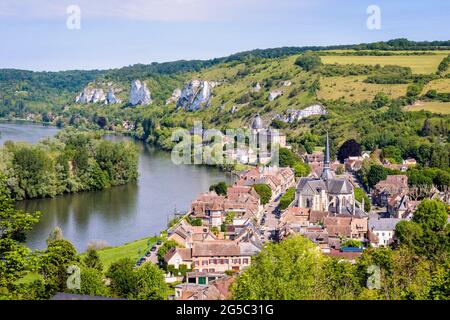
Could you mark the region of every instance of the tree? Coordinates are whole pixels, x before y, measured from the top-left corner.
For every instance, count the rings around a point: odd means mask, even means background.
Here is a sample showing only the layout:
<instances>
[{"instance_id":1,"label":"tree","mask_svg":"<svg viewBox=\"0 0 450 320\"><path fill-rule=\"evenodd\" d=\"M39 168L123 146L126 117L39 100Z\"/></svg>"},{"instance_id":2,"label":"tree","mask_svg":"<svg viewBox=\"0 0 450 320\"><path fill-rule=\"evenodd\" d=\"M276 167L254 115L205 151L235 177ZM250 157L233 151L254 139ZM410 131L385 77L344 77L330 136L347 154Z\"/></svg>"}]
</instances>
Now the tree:
<instances>
[{"instance_id":1,"label":"tree","mask_svg":"<svg viewBox=\"0 0 450 320\"><path fill-rule=\"evenodd\" d=\"M282 167L293 167L298 163L302 160L289 149L285 148L279 148L279 166Z\"/></svg>"},{"instance_id":2,"label":"tree","mask_svg":"<svg viewBox=\"0 0 450 320\"><path fill-rule=\"evenodd\" d=\"M339 149L338 154L338 159L342 164L346 158L353 156L361 156L361 145L354 140L355 139L351 139L344 142Z\"/></svg>"},{"instance_id":3,"label":"tree","mask_svg":"<svg viewBox=\"0 0 450 320\"><path fill-rule=\"evenodd\" d=\"M270 187L266 184L255 184L253 187L254 189L258 194L260 196L261 204L264 205L268 203L272 197L272 191Z\"/></svg>"},{"instance_id":4,"label":"tree","mask_svg":"<svg viewBox=\"0 0 450 320\"><path fill-rule=\"evenodd\" d=\"M129 258L123 258L111 264L106 275L110 280L110 287L111 293L115 296L126 298L130 298L137 292L138 284L137 285L138 280L137 276L133 269L135 265L135 262Z\"/></svg>"},{"instance_id":5,"label":"tree","mask_svg":"<svg viewBox=\"0 0 450 320\"><path fill-rule=\"evenodd\" d=\"M414 213L412 221L413 221L420 225L424 230L428 229L432 231L443 231L447 223L448 215L447 208L443 202L435 200L423 200L419 205L415 213Z\"/></svg>"},{"instance_id":6,"label":"tree","mask_svg":"<svg viewBox=\"0 0 450 320\"><path fill-rule=\"evenodd\" d=\"M311 171L311 169L308 164L307 164L303 162L296 162L293 168L295 172L295 176L298 177L305 177L309 175Z\"/></svg>"},{"instance_id":7,"label":"tree","mask_svg":"<svg viewBox=\"0 0 450 320\"><path fill-rule=\"evenodd\" d=\"M165 281L164 272L157 266L148 262L143 264L143 265L136 269L135 273L137 273L137 290L136 299L141 300L166 300L169 294L169 290L167 285Z\"/></svg>"},{"instance_id":8,"label":"tree","mask_svg":"<svg viewBox=\"0 0 450 320\"><path fill-rule=\"evenodd\" d=\"M38 262L36 256L29 248L22 244L26 239L26 232L30 230L38 222L41 215L41 212L27 213L16 209L6 186L6 179L0 173L0 288L8 288L16 281L25 275L27 272L35 270Z\"/></svg>"},{"instance_id":9,"label":"tree","mask_svg":"<svg viewBox=\"0 0 450 320\"><path fill-rule=\"evenodd\" d=\"M280 210L284 210L293 202L295 198L295 194L296 188L292 187L287 190L280 199L280 201L279 206Z\"/></svg>"},{"instance_id":10,"label":"tree","mask_svg":"<svg viewBox=\"0 0 450 320\"><path fill-rule=\"evenodd\" d=\"M300 56L296 59L295 64L299 66L306 71L311 71L316 69L323 64L322 63L320 56L310 53L305 53Z\"/></svg>"},{"instance_id":11,"label":"tree","mask_svg":"<svg viewBox=\"0 0 450 320\"><path fill-rule=\"evenodd\" d=\"M387 105L389 105L388 104L390 100L388 95L383 92L380 92L376 94L372 102L373 106L377 109L381 108Z\"/></svg>"},{"instance_id":12,"label":"tree","mask_svg":"<svg viewBox=\"0 0 450 320\"><path fill-rule=\"evenodd\" d=\"M362 208L365 212L369 212L371 208L370 202L369 198L362 188L355 188L355 198L358 202L362 203L363 198L364 200L364 208Z\"/></svg>"},{"instance_id":13,"label":"tree","mask_svg":"<svg viewBox=\"0 0 450 320\"><path fill-rule=\"evenodd\" d=\"M98 254L97 250L90 246L87 251L86 255L83 260L84 266L87 268L89 268L97 270L101 272L103 271L103 265Z\"/></svg>"},{"instance_id":14,"label":"tree","mask_svg":"<svg viewBox=\"0 0 450 320\"><path fill-rule=\"evenodd\" d=\"M108 296L109 292L103 281L103 276L100 270L87 267L81 269L80 289L75 289L74 292L78 294L86 295L101 296Z\"/></svg>"},{"instance_id":15,"label":"tree","mask_svg":"<svg viewBox=\"0 0 450 320\"><path fill-rule=\"evenodd\" d=\"M210 186L209 190L211 191L215 191L217 195L226 195L227 193L228 186L227 185L225 182L220 182L211 186Z\"/></svg>"},{"instance_id":16,"label":"tree","mask_svg":"<svg viewBox=\"0 0 450 320\"><path fill-rule=\"evenodd\" d=\"M252 258L251 266L240 275L232 285L232 298L240 300L281 300L314 299L320 298L320 292L316 291L319 272L324 258L321 253L311 241L301 236L296 236L287 239L277 244L271 243L264 247L258 255Z\"/></svg>"},{"instance_id":17,"label":"tree","mask_svg":"<svg viewBox=\"0 0 450 320\"><path fill-rule=\"evenodd\" d=\"M47 249L43 254L41 258L41 272L49 286L51 292L65 291L67 288L66 283L69 275L68 272L68 267L73 265L78 266L79 264L79 259L76 248L67 240L55 240L48 245Z\"/></svg>"},{"instance_id":18,"label":"tree","mask_svg":"<svg viewBox=\"0 0 450 320\"><path fill-rule=\"evenodd\" d=\"M382 149L382 157L385 159L389 160L393 163L402 163L402 161L401 150L398 148L394 146L387 146Z\"/></svg>"},{"instance_id":19,"label":"tree","mask_svg":"<svg viewBox=\"0 0 450 320\"><path fill-rule=\"evenodd\" d=\"M395 236L400 243L412 248L414 248L415 244L419 238L423 236L423 231L420 225L412 221L401 220L403 221L399 221L395 227Z\"/></svg>"},{"instance_id":20,"label":"tree","mask_svg":"<svg viewBox=\"0 0 450 320\"><path fill-rule=\"evenodd\" d=\"M367 179L369 186L373 188L377 183L387 178L387 173L383 166L379 165L372 165L370 168L369 173L368 171Z\"/></svg>"}]
</instances>

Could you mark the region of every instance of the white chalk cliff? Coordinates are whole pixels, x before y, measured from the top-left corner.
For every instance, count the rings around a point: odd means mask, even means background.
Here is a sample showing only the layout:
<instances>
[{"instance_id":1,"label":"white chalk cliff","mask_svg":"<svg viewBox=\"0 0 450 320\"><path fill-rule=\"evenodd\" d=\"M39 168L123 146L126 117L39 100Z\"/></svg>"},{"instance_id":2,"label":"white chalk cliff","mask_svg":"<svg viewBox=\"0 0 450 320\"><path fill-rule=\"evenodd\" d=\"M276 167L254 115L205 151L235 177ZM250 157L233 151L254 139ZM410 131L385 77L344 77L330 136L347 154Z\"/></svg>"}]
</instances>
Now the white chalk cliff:
<instances>
[{"instance_id":1,"label":"white chalk cliff","mask_svg":"<svg viewBox=\"0 0 450 320\"><path fill-rule=\"evenodd\" d=\"M85 87L81 93L76 97L75 102L81 104L99 103L110 104L120 103L121 101L114 96L114 89L110 88L107 95L105 95L104 90L99 88L93 88Z\"/></svg>"},{"instance_id":2,"label":"white chalk cliff","mask_svg":"<svg viewBox=\"0 0 450 320\"><path fill-rule=\"evenodd\" d=\"M288 109L286 112L286 116L277 115L275 118L287 123L292 123L301 119L316 115L323 115L327 114L326 108L321 105L317 104L316 105L312 105L306 108L301 110L295 109Z\"/></svg>"},{"instance_id":3,"label":"white chalk cliff","mask_svg":"<svg viewBox=\"0 0 450 320\"><path fill-rule=\"evenodd\" d=\"M134 80L131 85L131 89L129 97L129 103L134 106L137 105L148 105L152 102L151 95L150 91L147 88L145 83L140 81L141 80Z\"/></svg>"},{"instance_id":4,"label":"white chalk cliff","mask_svg":"<svg viewBox=\"0 0 450 320\"><path fill-rule=\"evenodd\" d=\"M166 105L177 102L179 98L181 95L181 89L177 88L176 88L173 92L171 96L166 101Z\"/></svg>"},{"instance_id":5,"label":"white chalk cliff","mask_svg":"<svg viewBox=\"0 0 450 320\"><path fill-rule=\"evenodd\" d=\"M217 84L214 82L203 81L197 80L192 80L185 85L179 97L177 104L177 108L182 108L188 111L192 111L201 109L209 107L212 96L212 90Z\"/></svg>"}]
</instances>

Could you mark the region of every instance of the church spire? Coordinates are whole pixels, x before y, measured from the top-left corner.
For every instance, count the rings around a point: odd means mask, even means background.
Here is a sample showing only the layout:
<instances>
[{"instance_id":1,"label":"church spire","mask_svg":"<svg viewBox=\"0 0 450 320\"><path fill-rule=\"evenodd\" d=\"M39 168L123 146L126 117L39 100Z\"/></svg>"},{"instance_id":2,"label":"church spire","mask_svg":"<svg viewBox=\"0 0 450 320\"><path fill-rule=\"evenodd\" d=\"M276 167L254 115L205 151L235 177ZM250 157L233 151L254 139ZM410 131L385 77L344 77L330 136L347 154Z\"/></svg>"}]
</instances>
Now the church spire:
<instances>
[{"instance_id":1,"label":"church spire","mask_svg":"<svg viewBox=\"0 0 450 320\"><path fill-rule=\"evenodd\" d=\"M323 169L321 176L321 179L326 181L334 178L334 174L331 169L330 166L330 157L329 138L328 133L327 131L326 142L325 155Z\"/></svg>"},{"instance_id":2,"label":"church spire","mask_svg":"<svg viewBox=\"0 0 450 320\"><path fill-rule=\"evenodd\" d=\"M324 167L329 168L330 166L330 156L329 141L329 137L328 132L327 130L326 139L326 148L325 152Z\"/></svg>"}]
</instances>

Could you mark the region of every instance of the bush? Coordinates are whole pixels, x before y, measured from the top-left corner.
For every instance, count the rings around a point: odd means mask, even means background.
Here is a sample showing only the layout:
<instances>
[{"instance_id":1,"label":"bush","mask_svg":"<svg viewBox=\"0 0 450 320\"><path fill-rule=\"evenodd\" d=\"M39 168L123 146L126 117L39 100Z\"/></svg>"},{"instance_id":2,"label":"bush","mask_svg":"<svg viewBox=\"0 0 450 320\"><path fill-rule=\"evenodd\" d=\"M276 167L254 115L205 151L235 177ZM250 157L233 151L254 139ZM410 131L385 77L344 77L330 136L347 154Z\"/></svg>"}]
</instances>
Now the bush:
<instances>
[{"instance_id":1,"label":"bush","mask_svg":"<svg viewBox=\"0 0 450 320\"><path fill-rule=\"evenodd\" d=\"M309 53L305 53L296 59L295 64L299 66L306 71L311 71L318 68L318 67L322 65L322 63L321 58L317 55Z\"/></svg>"},{"instance_id":2,"label":"bush","mask_svg":"<svg viewBox=\"0 0 450 320\"><path fill-rule=\"evenodd\" d=\"M265 204L269 203L270 200L272 196L272 191L270 187L266 184L255 184L253 187L254 189L258 194L260 196L261 204L265 205Z\"/></svg>"},{"instance_id":3,"label":"bush","mask_svg":"<svg viewBox=\"0 0 450 320\"><path fill-rule=\"evenodd\" d=\"M295 194L296 188L292 187L287 190L285 194L281 197L279 205L280 210L284 210L293 202L295 198Z\"/></svg>"}]
</instances>

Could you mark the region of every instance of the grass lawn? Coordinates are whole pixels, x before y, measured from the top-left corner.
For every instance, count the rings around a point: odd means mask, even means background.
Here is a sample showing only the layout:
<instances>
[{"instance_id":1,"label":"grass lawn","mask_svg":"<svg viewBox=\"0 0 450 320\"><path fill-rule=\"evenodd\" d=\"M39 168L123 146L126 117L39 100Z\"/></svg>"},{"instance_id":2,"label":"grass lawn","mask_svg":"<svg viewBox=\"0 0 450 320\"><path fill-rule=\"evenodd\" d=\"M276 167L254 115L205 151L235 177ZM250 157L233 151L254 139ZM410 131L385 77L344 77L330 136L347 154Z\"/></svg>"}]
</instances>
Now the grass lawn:
<instances>
[{"instance_id":1,"label":"grass lawn","mask_svg":"<svg viewBox=\"0 0 450 320\"><path fill-rule=\"evenodd\" d=\"M103 264L105 272L111 264L116 261L122 258L130 258L137 261L146 251L150 247L154 245L161 238L157 237L149 237L125 244L120 246L107 248L99 250L98 249L98 253Z\"/></svg>"},{"instance_id":2,"label":"grass lawn","mask_svg":"<svg viewBox=\"0 0 450 320\"><path fill-rule=\"evenodd\" d=\"M365 99L370 100L379 92L384 92L391 98L397 98L406 94L408 84L378 84L364 83L363 81L367 76L350 76L348 77L322 77L320 81L321 83L321 88L318 94L318 98L325 99L338 99L342 97L347 101L361 101Z\"/></svg>"},{"instance_id":3,"label":"grass lawn","mask_svg":"<svg viewBox=\"0 0 450 320\"><path fill-rule=\"evenodd\" d=\"M405 110L410 111L417 111L424 110L429 111L435 113L450 114L450 102L445 102L433 101L427 102L419 102L412 106L409 106L405 107Z\"/></svg>"},{"instance_id":4,"label":"grass lawn","mask_svg":"<svg viewBox=\"0 0 450 320\"><path fill-rule=\"evenodd\" d=\"M411 67L413 73L423 74L436 72L439 63L447 56L447 52L438 52L440 53L435 55L413 56L325 56L321 57L323 63L328 64L338 63L339 64L355 64L374 65L379 64L383 66L386 65L396 65L406 67Z\"/></svg>"}]
</instances>

